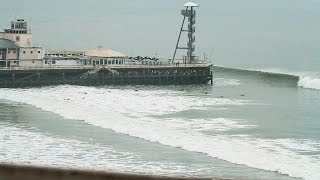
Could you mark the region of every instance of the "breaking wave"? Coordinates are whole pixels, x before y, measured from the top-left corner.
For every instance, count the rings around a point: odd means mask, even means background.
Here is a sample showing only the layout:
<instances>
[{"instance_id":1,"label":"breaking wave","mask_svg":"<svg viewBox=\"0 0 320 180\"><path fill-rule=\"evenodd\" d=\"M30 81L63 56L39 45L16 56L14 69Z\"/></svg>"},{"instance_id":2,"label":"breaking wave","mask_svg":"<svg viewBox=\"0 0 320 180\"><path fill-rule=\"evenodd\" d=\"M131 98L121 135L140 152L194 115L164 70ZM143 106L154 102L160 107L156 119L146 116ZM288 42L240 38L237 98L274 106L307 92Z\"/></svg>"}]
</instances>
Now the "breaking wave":
<instances>
[{"instance_id":1,"label":"breaking wave","mask_svg":"<svg viewBox=\"0 0 320 180\"><path fill-rule=\"evenodd\" d=\"M144 90L101 88L91 87L62 86L56 87L49 87L37 89L0 89L0 96L4 99L30 104L37 107L60 115L68 119L74 119L81 120L92 125L114 130L114 131L165 145L181 148L190 151L204 153L212 157L225 160L233 163L246 165L250 167L278 172L283 174L287 174L294 177L302 177L306 179L320 179L320 163L317 157L308 156L295 152L297 149L315 153L317 152L320 146L319 142L309 142L309 140L283 139L263 139L252 137L248 135L240 136L232 136L220 134L217 132L232 130L232 129L255 128L254 123L239 119L230 119L223 117L212 117L207 119L197 118L188 119L167 117L168 118L156 118L158 116L181 112L194 109L199 111L205 110L209 107L219 107L240 106L252 103L248 101L233 99L222 99L210 97L203 97L187 95L180 91L160 90ZM301 141L308 141L306 147L300 147Z\"/></svg>"},{"instance_id":2,"label":"breaking wave","mask_svg":"<svg viewBox=\"0 0 320 180\"><path fill-rule=\"evenodd\" d=\"M298 81L298 85L305 88L316 89L320 90L320 78L315 78L308 76L304 76L303 74L300 78L299 83Z\"/></svg>"},{"instance_id":3,"label":"breaking wave","mask_svg":"<svg viewBox=\"0 0 320 180\"><path fill-rule=\"evenodd\" d=\"M219 66L214 66L213 70L216 72L230 73L232 74L251 77L262 81L268 83L273 83L283 84L291 86L296 86L304 88L312 89L316 89L320 90L320 73L310 72L293 72L281 69L257 69L259 70L241 69L231 68Z\"/></svg>"}]
</instances>

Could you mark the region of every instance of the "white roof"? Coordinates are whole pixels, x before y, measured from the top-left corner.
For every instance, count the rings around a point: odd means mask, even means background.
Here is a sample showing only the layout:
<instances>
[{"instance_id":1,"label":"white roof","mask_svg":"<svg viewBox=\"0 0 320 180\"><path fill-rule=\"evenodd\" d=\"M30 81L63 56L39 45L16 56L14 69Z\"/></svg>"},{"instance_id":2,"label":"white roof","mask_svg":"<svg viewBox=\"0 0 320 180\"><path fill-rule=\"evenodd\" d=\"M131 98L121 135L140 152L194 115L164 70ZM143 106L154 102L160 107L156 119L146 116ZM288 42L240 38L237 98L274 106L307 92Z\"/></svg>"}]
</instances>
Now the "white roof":
<instances>
[{"instance_id":1,"label":"white roof","mask_svg":"<svg viewBox=\"0 0 320 180\"><path fill-rule=\"evenodd\" d=\"M110 49L106 49L101 47L97 47L99 48L91 49L87 50L85 53L86 56L99 57L125 57L127 56L121 53Z\"/></svg>"},{"instance_id":2,"label":"white roof","mask_svg":"<svg viewBox=\"0 0 320 180\"><path fill-rule=\"evenodd\" d=\"M192 2L189 2L183 5L186 7L198 7L198 5Z\"/></svg>"}]
</instances>

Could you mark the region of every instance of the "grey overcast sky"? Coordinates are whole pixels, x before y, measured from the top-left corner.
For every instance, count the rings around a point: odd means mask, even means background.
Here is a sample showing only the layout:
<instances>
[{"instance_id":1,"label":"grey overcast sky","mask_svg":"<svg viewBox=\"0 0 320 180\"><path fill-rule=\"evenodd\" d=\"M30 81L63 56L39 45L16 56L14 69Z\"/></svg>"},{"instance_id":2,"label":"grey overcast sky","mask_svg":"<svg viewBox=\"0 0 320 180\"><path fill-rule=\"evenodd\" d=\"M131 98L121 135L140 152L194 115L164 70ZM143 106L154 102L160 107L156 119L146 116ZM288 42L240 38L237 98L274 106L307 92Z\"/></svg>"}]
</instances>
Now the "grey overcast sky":
<instances>
[{"instance_id":1,"label":"grey overcast sky","mask_svg":"<svg viewBox=\"0 0 320 180\"><path fill-rule=\"evenodd\" d=\"M106 48L114 49L130 56L143 55L153 56L157 53L159 57L171 58L173 53L182 18L180 11L187 1L183 0L41 0L11 0L0 2L0 28L8 28L12 19L19 18L32 19L32 29L34 45L41 45L47 49L70 50L83 50L101 45ZM196 28L196 53L202 57L205 52L219 65L248 68L261 68L280 67L297 68L297 64L301 64L298 68L320 70L320 0L195 0L200 6L197 13Z\"/></svg>"}]
</instances>

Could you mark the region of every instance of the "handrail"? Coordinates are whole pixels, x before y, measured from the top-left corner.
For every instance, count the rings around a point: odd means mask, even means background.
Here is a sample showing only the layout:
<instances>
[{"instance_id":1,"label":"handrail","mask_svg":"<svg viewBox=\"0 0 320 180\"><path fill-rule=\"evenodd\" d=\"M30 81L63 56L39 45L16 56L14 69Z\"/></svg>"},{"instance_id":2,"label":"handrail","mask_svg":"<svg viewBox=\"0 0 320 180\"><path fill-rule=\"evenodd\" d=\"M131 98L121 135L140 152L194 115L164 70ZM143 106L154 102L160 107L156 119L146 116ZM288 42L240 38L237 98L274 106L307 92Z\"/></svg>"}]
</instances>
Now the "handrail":
<instances>
[{"instance_id":1,"label":"handrail","mask_svg":"<svg viewBox=\"0 0 320 180\"><path fill-rule=\"evenodd\" d=\"M108 67L113 68L146 68L155 67L159 68L178 67L207 67L211 65L211 64L202 63L192 64L185 64L179 63L181 64L173 63L175 64L163 65L158 65L154 64L150 65L132 64L114 65L108 65ZM86 69L91 70L89 69L94 69L98 66L93 67L95 66L46 66L42 67L40 66L36 67L18 66L16 67L0 67L0 71L5 70L51 70L70 69Z\"/></svg>"}]
</instances>

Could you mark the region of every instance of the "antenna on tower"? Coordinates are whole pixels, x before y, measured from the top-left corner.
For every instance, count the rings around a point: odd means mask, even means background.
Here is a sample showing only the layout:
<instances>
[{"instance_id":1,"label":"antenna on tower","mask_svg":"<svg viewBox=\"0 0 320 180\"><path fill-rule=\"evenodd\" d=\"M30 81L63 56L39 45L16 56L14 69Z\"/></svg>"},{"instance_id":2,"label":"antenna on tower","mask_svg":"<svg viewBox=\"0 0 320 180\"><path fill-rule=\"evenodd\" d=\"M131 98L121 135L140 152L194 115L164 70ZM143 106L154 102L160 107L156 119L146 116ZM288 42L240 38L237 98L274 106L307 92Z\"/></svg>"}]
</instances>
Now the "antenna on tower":
<instances>
[{"instance_id":1,"label":"antenna on tower","mask_svg":"<svg viewBox=\"0 0 320 180\"><path fill-rule=\"evenodd\" d=\"M194 9L195 7L199 7L198 5L192 2L189 2L183 5L187 8L186 9L181 11L181 14L184 16L182 24L178 38L176 46L172 60L172 64L174 62L177 50L180 49L184 49L188 50L187 55L184 59L185 63L188 61L190 63L192 63L195 59L194 50L195 52L195 44L194 46L195 38L194 34L195 32L195 22L196 12ZM182 32L188 32L188 40L187 47L179 47L179 43ZM183 29L186 17L187 19L188 17L188 22L189 22L187 31Z\"/></svg>"},{"instance_id":2,"label":"antenna on tower","mask_svg":"<svg viewBox=\"0 0 320 180\"><path fill-rule=\"evenodd\" d=\"M32 20L30 16L29 20L30 19L29 32L31 35L31 30Z\"/></svg>"}]
</instances>

